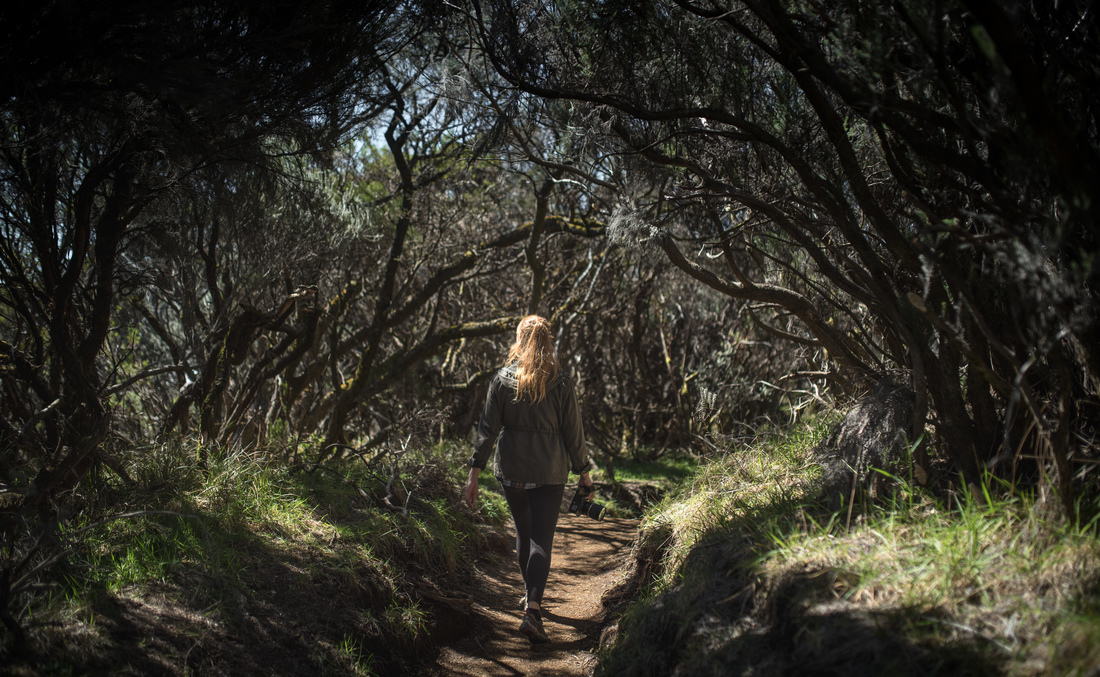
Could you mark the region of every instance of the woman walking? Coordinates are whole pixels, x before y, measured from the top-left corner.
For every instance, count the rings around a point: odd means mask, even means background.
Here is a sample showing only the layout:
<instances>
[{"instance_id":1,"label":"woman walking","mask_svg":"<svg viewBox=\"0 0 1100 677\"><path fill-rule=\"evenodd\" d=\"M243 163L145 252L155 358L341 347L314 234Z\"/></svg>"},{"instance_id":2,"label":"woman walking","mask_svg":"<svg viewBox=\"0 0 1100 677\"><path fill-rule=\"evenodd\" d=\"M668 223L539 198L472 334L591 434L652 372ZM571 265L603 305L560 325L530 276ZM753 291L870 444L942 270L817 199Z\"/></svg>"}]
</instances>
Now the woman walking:
<instances>
[{"instance_id":1,"label":"woman walking","mask_svg":"<svg viewBox=\"0 0 1100 677\"><path fill-rule=\"evenodd\" d=\"M554 533L570 469L580 475L580 485L592 487L582 425L573 381L562 371L556 355L549 321L531 314L521 320L505 366L494 375L479 424L465 497L472 508L475 504L478 490L478 477L495 445L494 473L502 485L515 524L517 558L526 589L524 618L518 630L534 642L548 642L541 615L541 605L550 567Z\"/></svg>"}]
</instances>

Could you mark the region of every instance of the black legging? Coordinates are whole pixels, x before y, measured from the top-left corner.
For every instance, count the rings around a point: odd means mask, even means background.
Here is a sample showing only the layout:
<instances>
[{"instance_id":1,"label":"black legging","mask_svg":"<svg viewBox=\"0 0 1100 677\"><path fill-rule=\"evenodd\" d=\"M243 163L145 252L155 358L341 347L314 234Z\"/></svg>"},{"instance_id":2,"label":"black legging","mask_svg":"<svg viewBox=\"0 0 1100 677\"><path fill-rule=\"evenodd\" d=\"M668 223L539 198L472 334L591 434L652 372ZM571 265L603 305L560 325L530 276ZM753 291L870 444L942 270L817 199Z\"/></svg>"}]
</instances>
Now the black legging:
<instances>
[{"instance_id":1,"label":"black legging","mask_svg":"<svg viewBox=\"0 0 1100 677\"><path fill-rule=\"evenodd\" d=\"M517 558L525 584L528 601L541 604L550 568L554 534L565 487L561 485L545 485L532 489L518 489L504 486L505 495L515 523L517 537L516 544Z\"/></svg>"}]
</instances>

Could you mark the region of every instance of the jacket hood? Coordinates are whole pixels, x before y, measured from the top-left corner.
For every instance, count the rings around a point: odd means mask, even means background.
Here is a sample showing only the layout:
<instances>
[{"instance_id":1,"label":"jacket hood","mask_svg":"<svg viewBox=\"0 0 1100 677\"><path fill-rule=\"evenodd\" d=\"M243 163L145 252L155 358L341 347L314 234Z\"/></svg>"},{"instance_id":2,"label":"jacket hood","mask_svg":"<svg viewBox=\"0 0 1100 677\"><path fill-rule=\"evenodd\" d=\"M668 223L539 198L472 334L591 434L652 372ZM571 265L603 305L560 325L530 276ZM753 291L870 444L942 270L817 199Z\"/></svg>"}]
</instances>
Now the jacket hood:
<instances>
[{"instance_id":1,"label":"jacket hood","mask_svg":"<svg viewBox=\"0 0 1100 677\"><path fill-rule=\"evenodd\" d=\"M511 388L515 390L517 384L515 364L502 367L498 372L502 380ZM555 388L564 381L572 378L565 368L559 368L559 373L546 385L547 392Z\"/></svg>"}]
</instances>

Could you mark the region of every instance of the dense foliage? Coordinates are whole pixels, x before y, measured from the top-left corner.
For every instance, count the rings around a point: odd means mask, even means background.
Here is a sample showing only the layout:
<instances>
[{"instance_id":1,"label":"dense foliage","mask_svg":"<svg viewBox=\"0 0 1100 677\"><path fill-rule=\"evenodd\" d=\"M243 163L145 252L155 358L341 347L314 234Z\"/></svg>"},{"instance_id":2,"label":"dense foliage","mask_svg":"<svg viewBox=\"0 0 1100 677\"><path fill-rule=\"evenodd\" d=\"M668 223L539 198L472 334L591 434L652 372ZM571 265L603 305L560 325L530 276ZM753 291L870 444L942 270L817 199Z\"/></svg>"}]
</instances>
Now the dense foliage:
<instances>
[{"instance_id":1,"label":"dense foliage","mask_svg":"<svg viewBox=\"0 0 1100 677\"><path fill-rule=\"evenodd\" d=\"M573 119L591 144L615 147L632 169L614 221L623 238L650 240L696 280L735 299L753 300L757 319L781 337L819 346L829 352L821 370L851 384L894 374L910 384L918 399L910 439L920 438L927 421L936 425L937 445L970 481L1030 443L1055 463L1067 512L1073 507L1071 456L1096 413L1098 324L1096 311L1097 77L1096 20L1085 3L1062 3L1056 10L1036 11L1021 3L705 2L475 2L477 35L501 76L529 98L576 101Z\"/></svg>"},{"instance_id":2,"label":"dense foliage","mask_svg":"<svg viewBox=\"0 0 1100 677\"><path fill-rule=\"evenodd\" d=\"M168 5L118 1L85 8L59 2L0 7L0 547L0 618L19 643L21 614L71 518L94 519L115 509L102 491L104 479L132 484L143 451L178 439L194 445L196 468L213 468L236 452L278 448L272 463L313 473L342 456L372 462L430 440L468 435L515 320L534 311L552 319L563 360L578 381L591 450L614 482L614 464L684 449L695 455L724 453L766 421L792 421L813 407L849 401L888 383L914 402L903 428L915 478L934 487L963 479L977 491L988 471L1056 499L1063 517L1076 522L1094 492L1100 400L1100 317L1097 313L1100 23L1085 0L1045 5L974 0L644 0L474 0L454 2L196 0Z\"/></svg>"}]
</instances>

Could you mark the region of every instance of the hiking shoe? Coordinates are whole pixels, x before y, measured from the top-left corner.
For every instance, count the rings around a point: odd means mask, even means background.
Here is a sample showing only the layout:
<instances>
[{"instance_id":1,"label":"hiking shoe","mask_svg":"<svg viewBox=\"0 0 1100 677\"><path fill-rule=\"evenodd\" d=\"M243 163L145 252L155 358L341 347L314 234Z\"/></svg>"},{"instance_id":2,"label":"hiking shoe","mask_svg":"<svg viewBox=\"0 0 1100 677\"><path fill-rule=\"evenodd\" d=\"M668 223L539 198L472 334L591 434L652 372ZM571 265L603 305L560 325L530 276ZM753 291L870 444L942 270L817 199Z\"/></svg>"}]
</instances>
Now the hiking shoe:
<instances>
[{"instance_id":1,"label":"hiking shoe","mask_svg":"<svg viewBox=\"0 0 1100 677\"><path fill-rule=\"evenodd\" d=\"M527 637L533 643L543 643L548 642L548 637L543 627L543 623L541 618L529 612L524 614L524 618L518 630Z\"/></svg>"}]
</instances>

